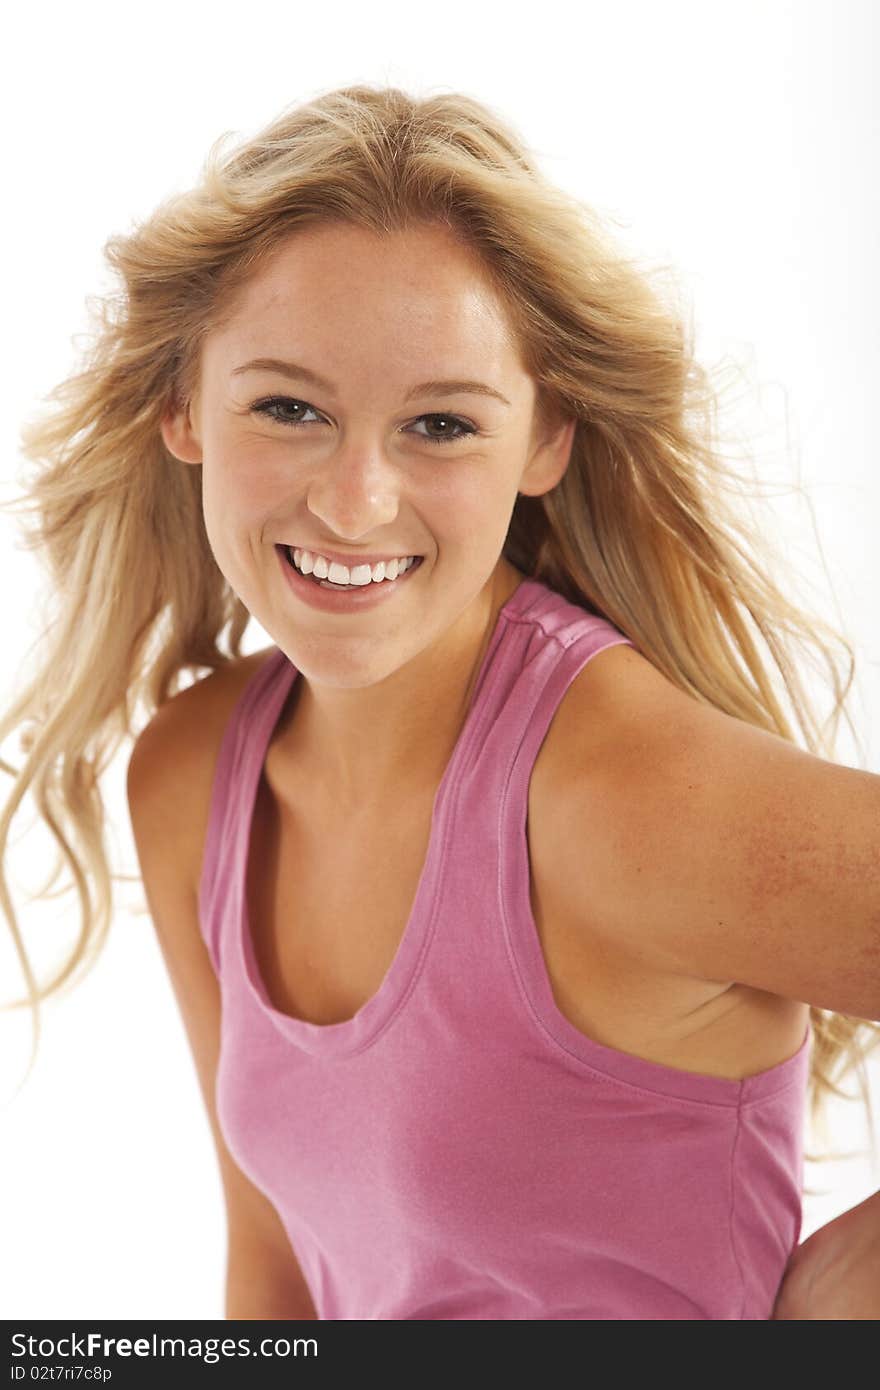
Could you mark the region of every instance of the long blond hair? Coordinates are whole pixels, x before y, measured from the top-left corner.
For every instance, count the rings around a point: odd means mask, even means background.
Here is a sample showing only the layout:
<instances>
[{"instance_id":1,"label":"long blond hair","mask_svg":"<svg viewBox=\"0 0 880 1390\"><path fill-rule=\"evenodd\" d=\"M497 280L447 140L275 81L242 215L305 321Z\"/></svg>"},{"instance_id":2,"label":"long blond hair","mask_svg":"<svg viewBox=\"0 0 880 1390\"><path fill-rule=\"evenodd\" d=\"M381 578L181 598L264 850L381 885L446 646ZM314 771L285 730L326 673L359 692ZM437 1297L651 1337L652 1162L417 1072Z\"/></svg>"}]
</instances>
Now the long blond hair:
<instances>
[{"instance_id":1,"label":"long blond hair","mask_svg":"<svg viewBox=\"0 0 880 1390\"><path fill-rule=\"evenodd\" d=\"M382 234L430 222L446 225L479 254L509 313L543 413L560 411L577 419L570 463L560 483L543 497L517 497L503 552L515 566L617 626L666 677L698 700L796 743L781 701L784 688L805 748L833 761L836 733L856 666L850 643L818 618L795 607L769 577L767 543L730 505L747 481L724 460L716 436L720 388L693 355L693 333L659 272L623 254L591 209L545 181L510 125L462 93L415 99L399 89L354 85L286 110L256 136L223 155L224 134L210 149L197 187L167 199L130 234L110 237L104 254L121 287L97 302L97 320L84 367L49 393L57 408L22 429L23 454L37 467L20 505L38 518L26 544L47 559L58 612L40 640L38 669L0 722L0 741L20 728L24 766L0 765L16 779L0 820L0 896L27 984L28 997L3 1007L32 1006L36 1056L40 1002L95 963L112 919L112 894L99 781L144 705L147 718L182 686L180 676L218 669L237 658L250 615L219 570L207 539L201 504L201 466L182 467L165 448L159 429L163 413L193 395L203 337L226 321L248 279L296 228L339 219ZM79 897L81 929L75 948L47 984L38 986L22 941L3 870L12 818L29 788L59 848L55 879L66 861ZM863 1059L880 1038L878 1025L811 1006L810 1116L816 1122L827 1094L844 1095L832 1074L841 1061L859 1070L863 1098L871 1113ZM787 642L821 651L833 685L833 711L820 727L809 706ZM849 654L849 672L843 684L829 644L833 639ZM758 633L783 682L776 688L755 639Z\"/></svg>"}]
</instances>

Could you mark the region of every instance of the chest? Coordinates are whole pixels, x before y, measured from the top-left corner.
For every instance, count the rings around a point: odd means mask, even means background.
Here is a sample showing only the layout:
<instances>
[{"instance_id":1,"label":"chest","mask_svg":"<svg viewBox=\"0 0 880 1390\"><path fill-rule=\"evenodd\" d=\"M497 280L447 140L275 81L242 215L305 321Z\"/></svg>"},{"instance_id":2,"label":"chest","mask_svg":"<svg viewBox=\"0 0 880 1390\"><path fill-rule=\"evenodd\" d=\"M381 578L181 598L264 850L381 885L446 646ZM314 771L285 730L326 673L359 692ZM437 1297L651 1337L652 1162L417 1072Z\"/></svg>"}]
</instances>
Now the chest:
<instances>
[{"instance_id":1,"label":"chest","mask_svg":"<svg viewBox=\"0 0 880 1390\"><path fill-rule=\"evenodd\" d=\"M397 952L411 913L428 851L435 787L345 821L318 818L313 805L277 796L271 788L271 747L254 805L246 887L250 932L257 964L272 1005L291 1016L322 1025L348 1020L379 991ZM608 946L583 918L574 922L562 902L551 836L544 832L562 750L551 729L534 762L529 786L527 827L530 905L555 1005L574 1026L600 1043L665 1065L735 1079L769 1068L796 1051L806 1026L807 1006L743 986L670 975L652 966L648 957Z\"/></svg>"},{"instance_id":2,"label":"chest","mask_svg":"<svg viewBox=\"0 0 880 1390\"><path fill-rule=\"evenodd\" d=\"M273 1006L297 1018L324 1025L347 1020L378 991L393 960L410 917L430 839L432 802L428 797L390 810L374 808L359 819L317 821L312 807L277 801L265 776L260 779L253 815L247 882L248 913L255 956Z\"/></svg>"}]
</instances>

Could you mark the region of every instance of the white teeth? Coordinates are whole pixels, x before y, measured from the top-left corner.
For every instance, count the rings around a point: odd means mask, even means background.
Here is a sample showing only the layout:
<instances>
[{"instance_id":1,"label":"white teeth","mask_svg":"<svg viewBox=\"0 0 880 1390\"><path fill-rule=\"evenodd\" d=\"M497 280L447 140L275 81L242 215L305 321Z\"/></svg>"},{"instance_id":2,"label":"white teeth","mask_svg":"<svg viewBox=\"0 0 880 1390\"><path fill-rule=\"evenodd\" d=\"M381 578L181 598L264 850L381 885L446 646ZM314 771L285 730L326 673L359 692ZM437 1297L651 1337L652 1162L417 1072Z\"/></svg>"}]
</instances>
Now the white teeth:
<instances>
[{"instance_id":1,"label":"white teeth","mask_svg":"<svg viewBox=\"0 0 880 1390\"><path fill-rule=\"evenodd\" d=\"M304 549L288 547L296 567L305 575L313 573L319 579L326 580L339 585L365 586L373 582L378 583L386 579L393 580L403 573L415 563L415 557L411 556L379 562L373 566L362 564L349 568L335 561L328 562L324 557Z\"/></svg>"}]
</instances>

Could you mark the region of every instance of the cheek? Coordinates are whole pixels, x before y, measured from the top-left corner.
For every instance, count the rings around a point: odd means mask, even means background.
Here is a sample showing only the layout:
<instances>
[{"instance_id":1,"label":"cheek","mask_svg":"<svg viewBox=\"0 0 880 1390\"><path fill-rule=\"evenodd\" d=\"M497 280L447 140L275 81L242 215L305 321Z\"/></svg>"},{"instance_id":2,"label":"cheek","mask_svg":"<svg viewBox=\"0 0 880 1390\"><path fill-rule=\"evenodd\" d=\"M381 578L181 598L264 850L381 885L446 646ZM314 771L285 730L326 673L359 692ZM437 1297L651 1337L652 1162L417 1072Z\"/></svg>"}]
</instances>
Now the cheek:
<instances>
[{"instance_id":1,"label":"cheek","mask_svg":"<svg viewBox=\"0 0 880 1390\"><path fill-rule=\"evenodd\" d=\"M436 530L451 538L458 536L485 546L487 536L494 536L499 529L505 534L516 497L516 480L506 476L486 458L461 461L446 473L439 472L421 492L421 497L413 496L414 505L422 505Z\"/></svg>"},{"instance_id":2,"label":"cheek","mask_svg":"<svg viewBox=\"0 0 880 1390\"><path fill-rule=\"evenodd\" d=\"M263 518L254 508L254 496L231 475L225 479L216 471L204 471L203 476L202 501L204 522L208 541L218 567L228 582L242 600L247 604L247 596L243 591L248 582L248 575L253 568L254 533L259 536Z\"/></svg>"},{"instance_id":3,"label":"cheek","mask_svg":"<svg viewBox=\"0 0 880 1390\"><path fill-rule=\"evenodd\" d=\"M253 530L254 525L261 527L278 504L279 494L277 477L273 477L268 469L259 466L259 461L245 465L238 458L234 464L222 457L211 457L210 465L203 465L203 507L209 538L219 544L235 545L237 535Z\"/></svg>"}]
</instances>

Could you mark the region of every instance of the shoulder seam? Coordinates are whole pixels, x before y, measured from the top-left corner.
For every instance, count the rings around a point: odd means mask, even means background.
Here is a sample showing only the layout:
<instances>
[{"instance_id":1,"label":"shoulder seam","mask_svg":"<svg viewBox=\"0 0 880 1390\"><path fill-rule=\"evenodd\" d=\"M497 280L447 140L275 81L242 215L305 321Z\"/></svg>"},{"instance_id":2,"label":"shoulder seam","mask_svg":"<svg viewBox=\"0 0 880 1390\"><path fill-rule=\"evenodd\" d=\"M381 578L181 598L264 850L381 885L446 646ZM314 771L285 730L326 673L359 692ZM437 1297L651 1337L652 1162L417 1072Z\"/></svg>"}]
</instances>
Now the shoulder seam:
<instances>
[{"instance_id":1,"label":"shoulder seam","mask_svg":"<svg viewBox=\"0 0 880 1390\"><path fill-rule=\"evenodd\" d=\"M547 640L556 642L563 650L567 650L586 636L590 636L595 629L584 631L573 631L566 641L558 632L548 630L541 614L520 613L504 613L506 622L537 627ZM615 635L613 640L618 643L625 643L635 648L635 643L608 619L583 610L583 617L592 623L606 628Z\"/></svg>"}]
</instances>

